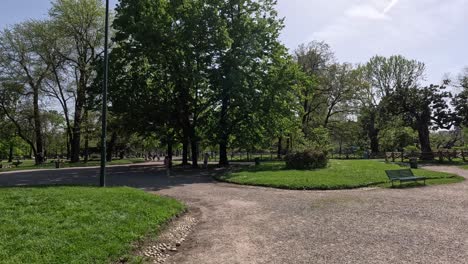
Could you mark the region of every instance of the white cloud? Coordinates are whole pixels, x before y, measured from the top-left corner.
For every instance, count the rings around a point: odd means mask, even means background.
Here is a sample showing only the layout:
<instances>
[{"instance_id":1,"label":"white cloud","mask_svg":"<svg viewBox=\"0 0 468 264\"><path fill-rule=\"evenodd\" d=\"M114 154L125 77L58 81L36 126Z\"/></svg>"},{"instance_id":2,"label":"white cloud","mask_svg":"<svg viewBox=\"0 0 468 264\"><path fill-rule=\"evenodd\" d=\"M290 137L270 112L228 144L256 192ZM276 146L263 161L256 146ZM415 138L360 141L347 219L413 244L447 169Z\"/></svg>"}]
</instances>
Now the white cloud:
<instances>
[{"instance_id":1,"label":"white cloud","mask_svg":"<svg viewBox=\"0 0 468 264\"><path fill-rule=\"evenodd\" d=\"M449 1L431 0L413 0L409 1L387 0L362 0L354 2L349 2L340 6L341 14L328 19L328 23L314 28L303 41L322 40L330 44L339 60L355 63L367 61L370 57L377 54L387 56L398 54L425 62L428 70L427 74L429 82L439 82L444 73L453 71L467 65L468 50L465 48L468 44L468 38L465 33L468 20L466 13L468 9L468 0L453 0Z\"/></svg>"},{"instance_id":2,"label":"white cloud","mask_svg":"<svg viewBox=\"0 0 468 264\"><path fill-rule=\"evenodd\" d=\"M383 13L386 14L389 12L398 4L399 0L392 0L388 6L384 9Z\"/></svg>"},{"instance_id":3,"label":"white cloud","mask_svg":"<svg viewBox=\"0 0 468 264\"><path fill-rule=\"evenodd\" d=\"M373 20L388 20L389 18L385 13L378 10L374 7L370 5L356 5L358 6L354 6L346 11L345 14L350 17L359 18L361 18Z\"/></svg>"}]
</instances>

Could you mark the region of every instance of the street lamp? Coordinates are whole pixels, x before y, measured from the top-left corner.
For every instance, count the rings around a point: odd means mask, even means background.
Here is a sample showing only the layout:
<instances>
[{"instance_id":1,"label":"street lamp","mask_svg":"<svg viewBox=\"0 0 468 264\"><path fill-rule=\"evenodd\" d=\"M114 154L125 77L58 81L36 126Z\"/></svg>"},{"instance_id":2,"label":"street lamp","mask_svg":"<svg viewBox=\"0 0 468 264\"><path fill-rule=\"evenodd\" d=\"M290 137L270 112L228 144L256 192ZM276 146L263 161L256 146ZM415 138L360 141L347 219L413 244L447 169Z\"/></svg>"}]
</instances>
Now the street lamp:
<instances>
[{"instance_id":1,"label":"street lamp","mask_svg":"<svg viewBox=\"0 0 468 264\"><path fill-rule=\"evenodd\" d=\"M101 157L100 180L100 186L105 188L106 184L106 157L107 125L107 101L108 79L108 72L109 60L108 56L109 22L109 0L106 0L105 28L105 33L104 56L104 75L102 97L102 120L101 143Z\"/></svg>"}]
</instances>

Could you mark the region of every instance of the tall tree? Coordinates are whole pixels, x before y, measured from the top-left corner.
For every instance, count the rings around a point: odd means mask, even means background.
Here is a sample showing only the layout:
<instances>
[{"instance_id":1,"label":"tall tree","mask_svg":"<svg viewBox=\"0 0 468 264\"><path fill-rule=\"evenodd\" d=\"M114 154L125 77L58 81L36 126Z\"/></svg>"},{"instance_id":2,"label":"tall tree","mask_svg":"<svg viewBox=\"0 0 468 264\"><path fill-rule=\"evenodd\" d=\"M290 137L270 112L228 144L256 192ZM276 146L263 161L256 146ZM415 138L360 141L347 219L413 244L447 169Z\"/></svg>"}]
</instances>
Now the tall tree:
<instances>
[{"instance_id":1,"label":"tall tree","mask_svg":"<svg viewBox=\"0 0 468 264\"><path fill-rule=\"evenodd\" d=\"M422 159L426 160L430 160L434 159L434 155L432 151L430 140L430 129L450 129L458 122L455 114L450 108L448 104L452 96L447 90L445 86L430 85L430 86L421 88L413 86L414 87L401 88L397 90L383 100L384 109L392 115L401 116L407 125L408 125L418 132L419 141L422 153Z\"/></svg>"},{"instance_id":2,"label":"tall tree","mask_svg":"<svg viewBox=\"0 0 468 264\"><path fill-rule=\"evenodd\" d=\"M102 1L98 0L56 0L52 4L49 14L55 26L55 30L59 31L62 38L69 41L72 48L69 53L61 54L72 68L75 76L75 101L71 145L71 162L78 162L80 158L80 151L83 117L88 94L95 75L94 66L103 50L104 36L104 27L105 8Z\"/></svg>"},{"instance_id":3,"label":"tall tree","mask_svg":"<svg viewBox=\"0 0 468 264\"><path fill-rule=\"evenodd\" d=\"M2 83L5 83L2 95L2 109L5 114L16 126L20 137L21 137L31 145L35 158L36 164L41 164L44 159L44 144L41 120L40 99L40 94L45 80L50 72L51 65L46 58L47 50L47 41L48 23L40 21L29 21L24 23L15 25L10 29L6 29L1 33L0 40L0 70ZM12 112L20 104L25 101L31 102L31 112L32 128L34 132L34 137L28 137L20 122L16 117L18 113ZM23 109L27 110L27 106L23 104Z\"/></svg>"},{"instance_id":4,"label":"tall tree","mask_svg":"<svg viewBox=\"0 0 468 264\"><path fill-rule=\"evenodd\" d=\"M323 98L319 89L320 79L324 80L324 74L334 60L334 54L329 45L323 42L313 41L306 45L302 44L294 51L294 59L298 64L304 75L301 79L300 85L299 96L303 108L302 119L303 131L307 136L308 126L318 124L310 124L315 120L320 119L317 112L324 108L323 106L328 98ZM320 125L323 125L322 121L316 122ZM328 77L334 77L333 74Z\"/></svg>"},{"instance_id":5,"label":"tall tree","mask_svg":"<svg viewBox=\"0 0 468 264\"><path fill-rule=\"evenodd\" d=\"M462 90L455 96L453 101L452 103L455 108L455 110L457 113L459 120L460 123L466 127L468 126L468 68L467 68L458 76L458 80L455 82L455 86Z\"/></svg>"},{"instance_id":6,"label":"tall tree","mask_svg":"<svg viewBox=\"0 0 468 264\"><path fill-rule=\"evenodd\" d=\"M123 76L133 74L141 81L138 85L131 85L137 90L145 89L149 94L140 106L152 107L157 114L153 124L160 131L171 128L183 143L183 165L187 164L188 150L190 145L192 161L194 167L198 166L199 124L205 121L208 110L213 104L209 78L218 51L227 39L221 30L220 19L217 12L219 1L151 1L142 0L138 1L122 1L118 7L114 26L117 31L115 40L119 44L114 53L133 54L120 58L120 64L127 65L118 75ZM144 59L143 64L137 65L133 62L136 54ZM132 69L146 65L137 72ZM121 76L118 80L125 81Z\"/></svg>"},{"instance_id":7,"label":"tall tree","mask_svg":"<svg viewBox=\"0 0 468 264\"><path fill-rule=\"evenodd\" d=\"M220 16L225 23L227 33L231 42L227 48L219 51L219 67L217 67L217 83L213 84L219 96L218 101L219 106L218 115L218 137L220 160L220 165L228 165L227 151L234 129L239 126L241 122L252 120L250 114L256 111L255 101L253 99L260 96L262 91L261 77L264 73L265 67L273 57L276 49L280 46L278 42L280 31L283 27L283 21L279 18L275 9L276 1L272 0L255 1L251 0L236 0L232 1L221 1L220 10Z\"/></svg>"},{"instance_id":8,"label":"tall tree","mask_svg":"<svg viewBox=\"0 0 468 264\"><path fill-rule=\"evenodd\" d=\"M324 71L323 75L319 77L320 83L318 90L320 94L318 100L323 100L323 108L324 114L322 126L327 129L334 116L335 117L339 115L344 116L351 114L353 110L353 102L360 87L359 81L354 79L358 76L352 65L346 63L342 64L335 63L331 65Z\"/></svg>"},{"instance_id":9,"label":"tall tree","mask_svg":"<svg viewBox=\"0 0 468 264\"><path fill-rule=\"evenodd\" d=\"M397 91L410 88L417 87L424 78L425 64L414 60L409 60L400 55L388 57L375 56L362 68L365 78L368 83L368 87L361 96L362 109L361 107L363 126L366 130L370 140L372 152L379 152L378 135L383 123L386 118L381 116L382 110L381 104L382 100Z\"/></svg>"}]
</instances>

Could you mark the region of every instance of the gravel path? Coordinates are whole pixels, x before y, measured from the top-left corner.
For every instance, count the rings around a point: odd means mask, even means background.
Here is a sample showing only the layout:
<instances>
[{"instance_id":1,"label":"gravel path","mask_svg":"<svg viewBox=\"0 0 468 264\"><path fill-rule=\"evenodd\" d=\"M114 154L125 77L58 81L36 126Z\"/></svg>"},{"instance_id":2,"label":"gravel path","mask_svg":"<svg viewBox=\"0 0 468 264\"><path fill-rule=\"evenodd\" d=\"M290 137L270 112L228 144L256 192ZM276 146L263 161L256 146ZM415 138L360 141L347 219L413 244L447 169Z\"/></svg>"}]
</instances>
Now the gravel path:
<instances>
[{"instance_id":1,"label":"gravel path","mask_svg":"<svg viewBox=\"0 0 468 264\"><path fill-rule=\"evenodd\" d=\"M202 218L191 238L189 245L184 245L180 253L170 259L169 263L381 263L468 263L468 183L464 182L459 184L399 190L391 189L376 189L341 191L291 191L252 187L235 186L222 183L202 183L162 190L157 192L178 198L202 210ZM468 171L449 167L431 167L430 169L455 173L468 178Z\"/></svg>"},{"instance_id":2,"label":"gravel path","mask_svg":"<svg viewBox=\"0 0 468 264\"><path fill-rule=\"evenodd\" d=\"M343 191L296 191L280 190L257 187L246 187L214 182L210 178L209 173L189 172L165 178L161 168L149 167L128 167L110 169L109 185L129 185L180 199L200 212L197 226L174 255L167 259L166 263L371 263L468 263L468 182L448 185L403 189L367 189ZM0 185L43 184L49 181L57 183L92 183L97 180L95 170L69 170L65 172L54 171L23 174L19 173L4 175L0 174ZM452 172L468 178L468 171L452 167L427 167L433 170Z\"/></svg>"}]
</instances>

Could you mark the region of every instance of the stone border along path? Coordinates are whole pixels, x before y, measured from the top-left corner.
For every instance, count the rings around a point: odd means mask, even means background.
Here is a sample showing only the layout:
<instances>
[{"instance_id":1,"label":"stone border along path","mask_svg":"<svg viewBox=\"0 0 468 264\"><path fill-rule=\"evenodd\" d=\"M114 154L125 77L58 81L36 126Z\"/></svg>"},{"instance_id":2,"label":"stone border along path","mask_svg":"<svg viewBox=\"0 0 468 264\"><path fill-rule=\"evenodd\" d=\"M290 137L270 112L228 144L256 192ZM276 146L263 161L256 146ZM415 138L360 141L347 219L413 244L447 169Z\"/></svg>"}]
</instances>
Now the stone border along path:
<instances>
[{"instance_id":1,"label":"stone border along path","mask_svg":"<svg viewBox=\"0 0 468 264\"><path fill-rule=\"evenodd\" d=\"M199 212L196 226L164 263L199 263L203 264L220 263L447 263L468 263L468 181L455 184L403 189L366 189L335 191L296 191L234 185L216 182L211 179L212 171L194 170L176 171L168 178L160 167L114 167L109 170L109 185L126 185L144 189L149 192L174 197L186 203L192 212ZM0 174L0 185L97 183L98 170L83 169L58 172L47 172ZM451 172L468 178L468 171L453 167L431 166L426 169Z\"/></svg>"},{"instance_id":2,"label":"stone border along path","mask_svg":"<svg viewBox=\"0 0 468 264\"><path fill-rule=\"evenodd\" d=\"M143 257L149 263L161 264L166 262L167 259L177 252L179 247L180 247L192 230L197 223L197 216L192 212L183 215L176 219L165 229L158 235L158 239L156 241L143 246L141 249L136 252L136 255Z\"/></svg>"}]
</instances>

